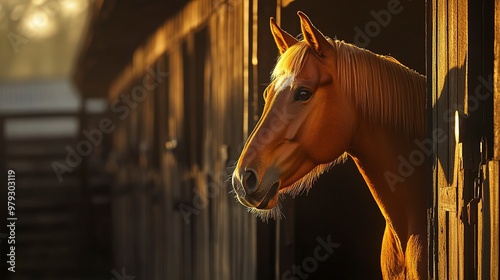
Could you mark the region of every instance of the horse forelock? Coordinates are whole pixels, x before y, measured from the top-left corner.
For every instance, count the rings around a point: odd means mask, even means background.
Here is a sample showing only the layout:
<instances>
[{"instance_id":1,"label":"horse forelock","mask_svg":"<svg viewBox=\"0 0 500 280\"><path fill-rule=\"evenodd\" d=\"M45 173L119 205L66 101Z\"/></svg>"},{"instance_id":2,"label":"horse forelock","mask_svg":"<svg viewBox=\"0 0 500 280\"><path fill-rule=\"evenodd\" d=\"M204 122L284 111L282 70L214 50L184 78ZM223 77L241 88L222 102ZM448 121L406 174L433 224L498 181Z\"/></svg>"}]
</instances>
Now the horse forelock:
<instances>
[{"instance_id":1,"label":"horse forelock","mask_svg":"<svg viewBox=\"0 0 500 280\"><path fill-rule=\"evenodd\" d=\"M291 74L287 74L289 75L283 75L279 76L276 80L275 87L276 92L280 92L290 87L295 79L295 76Z\"/></svg>"},{"instance_id":2,"label":"horse forelock","mask_svg":"<svg viewBox=\"0 0 500 280\"><path fill-rule=\"evenodd\" d=\"M289 48L279 57L273 70L271 73L271 81L274 81L278 79L283 76L288 77L296 77L302 69L304 65L306 56L311 50L310 49L305 41L300 41L295 44Z\"/></svg>"}]
</instances>

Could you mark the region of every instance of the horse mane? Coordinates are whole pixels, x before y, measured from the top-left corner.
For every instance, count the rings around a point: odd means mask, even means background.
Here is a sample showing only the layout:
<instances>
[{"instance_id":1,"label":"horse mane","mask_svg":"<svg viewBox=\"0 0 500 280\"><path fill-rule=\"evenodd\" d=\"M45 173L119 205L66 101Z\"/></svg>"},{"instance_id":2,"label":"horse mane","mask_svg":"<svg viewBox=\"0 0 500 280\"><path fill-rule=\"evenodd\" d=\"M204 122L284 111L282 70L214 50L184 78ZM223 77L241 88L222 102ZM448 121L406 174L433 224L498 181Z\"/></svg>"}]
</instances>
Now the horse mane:
<instances>
[{"instance_id":1,"label":"horse mane","mask_svg":"<svg viewBox=\"0 0 500 280\"><path fill-rule=\"evenodd\" d=\"M393 57L379 55L365 49L337 40L327 39L333 48L335 59L334 82L339 83L341 91L351 97L355 105L361 114L364 122L374 126L384 126L397 133L403 133L409 140L425 137L425 77L400 63ZM273 81L283 76L297 77L306 62L307 56L313 52L307 43L302 40L289 47L279 58L271 74L271 80ZM336 164L344 162L348 157L345 151L340 157L330 163L320 164L289 187L280 196L280 200L286 193L293 197L309 191L317 178ZM280 218L282 214L279 203L275 208L268 210L249 208L249 211L259 216L266 221L270 218Z\"/></svg>"},{"instance_id":2,"label":"horse mane","mask_svg":"<svg viewBox=\"0 0 500 280\"><path fill-rule=\"evenodd\" d=\"M334 82L338 82L343 92L351 97L362 116L364 121L372 125L381 125L389 128L396 132L405 134L408 139L421 138L425 136L425 77L400 63L394 57L379 55L365 49L337 40L328 39L334 50L336 68ZM298 41L279 57L271 76L272 81L282 75L292 75L296 77L303 67L307 56L312 50L305 41Z\"/></svg>"}]
</instances>

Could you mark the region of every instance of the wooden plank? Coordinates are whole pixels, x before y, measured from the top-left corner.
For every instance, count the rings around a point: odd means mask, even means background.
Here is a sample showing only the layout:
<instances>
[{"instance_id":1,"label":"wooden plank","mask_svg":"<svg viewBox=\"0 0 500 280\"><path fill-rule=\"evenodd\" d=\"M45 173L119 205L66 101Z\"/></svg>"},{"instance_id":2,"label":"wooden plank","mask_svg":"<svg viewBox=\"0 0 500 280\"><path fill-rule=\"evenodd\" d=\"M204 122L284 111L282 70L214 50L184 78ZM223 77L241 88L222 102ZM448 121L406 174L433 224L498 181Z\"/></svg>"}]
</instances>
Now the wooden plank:
<instances>
[{"instance_id":1,"label":"wooden plank","mask_svg":"<svg viewBox=\"0 0 500 280\"><path fill-rule=\"evenodd\" d=\"M219 119L217 117L221 111L219 95L223 94L218 90L220 79L220 72L217 71L216 66L219 64L215 62L218 55L218 49L216 45L218 37L217 17L211 17L209 20L209 31L210 49L209 60L214 62L214 64L207 68L207 74L212 78L212 84L210 84L210 90L206 97L205 103L210 106L212 106L212 110L208 111L207 114L206 121L214 124L210 130L212 137L209 138L207 145L211 146L220 141L221 133L219 124L217 125ZM221 248L216 246L218 237L219 230L218 226L221 216L218 216L219 202L219 196L216 196L210 206L211 213L210 218L213 228L211 231L213 237L211 241L211 258L213 259L212 268L210 272L212 276L218 276L220 271L219 258L221 254ZM217 156L214 150L207 150L206 156L206 160L211 162L214 170L217 170Z\"/></svg>"},{"instance_id":2,"label":"wooden plank","mask_svg":"<svg viewBox=\"0 0 500 280\"><path fill-rule=\"evenodd\" d=\"M241 279L246 276L241 275L242 267L242 257L230 257L242 252L240 247L233 243L233 244L226 242L225 250L226 256L229 260L230 265L238 269L231 270L227 275L228 279ZM241 34L240 30L236 31L234 28L236 19L232 11L224 7L226 26L220 26L221 30L222 28L226 31L225 42L226 46L220 46L222 50L229 47L234 49L235 37L237 33ZM228 236L234 237L241 242L241 237L243 234L242 230L244 225L242 217L237 217L235 225L226 228ZM230 69L234 69L235 57L231 55L228 55L226 60L224 61L227 73L225 74L234 78L233 74ZM228 95L228 92L225 92L223 99L230 104L234 104L237 106L241 106L241 98L237 97L232 97ZM224 162L219 149L218 149L219 168L223 168ZM231 78L226 84L227 89L234 88L234 82ZM226 202L223 204L227 205L227 197L222 197L221 201ZM242 55L235 59L238 60L242 58ZM241 127L243 124L239 122L238 126ZM224 143L217 143L219 147ZM226 221L231 220L227 216ZM224 183L219 181L219 184ZM239 104L235 104L237 101Z\"/></svg>"},{"instance_id":3,"label":"wooden plank","mask_svg":"<svg viewBox=\"0 0 500 280\"><path fill-rule=\"evenodd\" d=\"M225 10L219 10L218 13L215 25L215 32L216 32L222 35L217 36L216 49L215 54L222 58L213 70L214 71L219 71L219 75L217 77L217 83L220 83L213 89L221 91L217 95L217 109L227 109L227 103L232 101L228 95L227 96L229 84L223 81L225 76L228 75L227 70L229 65L227 56L224 56L225 47L228 39L225 24L226 23ZM235 226L240 226L239 221L234 225L230 226L225 223L230 219L224 213L227 211L231 211L235 208L224 203L224 199L222 196L217 198L216 213L221 217L216 219L218 228L217 231L220 235L217 239L217 243L220 247L217 253L219 257L217 264L217 270L214 276L223 279L227 279L231 278L231 271L225 268L225 263L233 263L230 259L230 249L225 239L230 237L231 232L236 231ZM225 131L220 128L219 133L221 133L217 142L214 142L213 145L217 145L225 136ZM224 118L224 114L218 114L214 117L219 121ZM217 159L219 155L214 154L215 158ZM218 162L220 168L221 162Z\"/></svg>"},{"instance_id":4,"label":"wooden plank","mask_svg":"<svg viewBox=\"0 0 500 280\"><path fill-rule=\"evenodd\" d=\"M448 259L447 255L448 249L448 242L447 238L449 234L449 222L448 216L449 212L439 210L438 213L438 222L439 220L438 229L438 240L437 272L437 279L451 279L448 276Z\"/></svg>"},{"instance_id":5,"label":"wooden plank","mask_svg":"<svg viewBox=\"0 0 500 280\"><path fill-rule=\"evenodd\" d=\"M163 250L165 237L168 233L164 231L164 202L160 195L152 207L152 214L153 218L152 222L154 226L152 228L152 237L150 241L151 245L153 249L152 260L153 262L152 267L153 280L167 279L163 269L165 260Z\"/></svg>"},{"instance_id":6,"label":"wooden plank","mask_svg":"<svg viewBox=\"0 0 500 280\"><path fill-rule=\"evenodd\" d=\"M437 162L438 166L437 175L438 201L438 221L439 225L438 238L438 279L450 279L450 255L448 255L449 249L450 224L449 210L454 209L453 201L453 195L449 194L449 188L448 177L450 168L448 163L449 155L449 142L443 142L437 146ZM436 30L436 41L432 42L437 45L437 52L436 56L437 63L436 74L436 99L433 105L436 112L437 124L436 128L443 129L448 132L448 124L443 117L444 114L449 107L449 98L448 85L446 82L449 66L448 68L448 24L447 1L437 1L435 25L437 25Z\"/></svg>"},{"instance_id":7,"label":"wooden plank","mask_svg":"<svg viewBox=\"0 0 500 280\"><path fill-rule=\"evenodd\" d=\"M427 28L427 67L426 71L427 77L427 112L428 120L427 122L428 130L434 130L437 126L437 121L436 117L437 111L434 107L437 99L437 81L436 77L437 69L437 44L434 42L437 42L437 1L429 1L426 6ZM437 167L437 158L433 156L432 164L429 164L430 181L431 205L432 207L428 219L428 268L428 278L433 279L437 278L438 272L437 260L439 255L439 238L438 240L440 218L438 212L438 200Z\"/></svg>"},{"instance_id":8,"label":"wooden plank","mask_svg":"<svg viewBox=\"0 0 500 280\"><path fill-rule=\"evenodd\" d=\"M457 205L453 202L456 201L457 191L458 190L454 187L442 187L439 192L439 197L438 195L439 203L439 207L440 211L455 213L457 212L456 209Z\"/></svg>"},{"instance_id":9,"label":"wooden plank","mask_svg":"<svg viewBox=\"0 0 500 280\"><path fill-rule=\"evenodd\" d=\"M500 274L499 266L500 240L499 242L500 231L499 227L500 223L500 211L499 207L500 203L500 161L495 161L488 162L488 183L489 193L487 194L489 197L489 212L490 216L488 221L489 225L489 235L490 239L489 246L489 260L490 258L489 267L489 279L499 279L499 272Z\"/></svg>"},{"instance_id":10,"label":"wooden plank","mask_svg":"<svg viewBox=\"0 0 500 280\"><path fill-rule=\"evenodd\" d=\"M224 59L218 60L218 57L224 58L222 44L226 39L224 30L221 26L222 17L221 10L217 14L211 21L210 32L212 43L211 56L210 60L215 62L213 66L210 70L213 76L212 92L211 94L214 100L213 105L213 109L218 110L211 113L213 119L216 123L224 116L216 111L226 109L223 102L226 97L227 84L223 81L226 69L224 69L226 65ZM227 217L223 211L230 211L223 201L222 197L217 196L214 200L213 210L213 214L211 218L214 228L213 232L214 236L213 245L213 257L215 261L213 265L213 277L221 279L225 279L229 278L229 271L225 270L223 264L227 259L227 247L223 245L225 238L228 238L227 234L228 230L226 222ZM223 136L225 132L218 126L212 128L212 133L217 136L210 144L216 146ZM221 163L216 161L218 157L215 150L210 154L216 166Z\"/></svg>"},{"instance_id":11,"label":"wooden plank","mask_svg":"<svg viewBox=\"0 0 500 280\"><path fill-rule=\"evenodd\" d=\"M500 269L499 270L500 262L500 243L499 239L500 233L499 227L500 227L500 156L500 1L495 1L494 24L494 52L493 95L493 133L494 137L493 142L494 147L493 158L494 160L489 162L488 167L490 207L490 223L491 225L489 234L491 238L490 249L490 271L489 275L490 279L499 279Z\"/></svg>"},{"instance_id":12,"label":"wooden plank","mask_svg":"<svg viewBox=\"0 0 500 280\"><path fill-rule=\"evenodd\" d=\"M460 220L459 203L461 202L458 198L463 191L463 184L459 186L459 179L458 181L460 161L458 145L459 138L456 130L454 114L453 115L453 120L448 119L449 158L448 159L449 167L448 171L450 175L448 177L450 188L455 190L455 194L451 199L456 209L448 214L450 219L449 228L450 234L448 238L449 245L447 254L450 260L449 267L449 277L452 279L463 279L463 267L464 263L463 244L463 225ZM458 79L461 63L458 59L458 7L458 0L448 0L448 21L447 25L448 33L448 72L447 79L449 94L449 102L447 110L455 111L463 100L465 85L458 85Z\"/></svg>"},{"instance_id":13,"label":"wooden plank","mask_svg":"<svg viewBox=\"0 0 500 280\"><path fill-rule=\"evenodd\" d=\"M488 253L489 249L489 238L483 234L489 232L488 227L489 220L487 218L487 214L489 209L486 209L488 204L486 201L488 200L483 194L483 198L479 202L477 207L478 207L477 233L475 233L473 228L472 236L468 241L474 240L473 235L479 233L476 244L471 244L476 246L472 247L471 256L477 256L477 268L473 266L475 259L471 258L468 264L467 269L468 275L473 277L477 277L477 279L484 279L484 271L488 271L489 255ZM483 191L486 191L487 187L483 186Z\"/></svg>"},{"instance_id":14,"label":"wooden plank","mask_svg":"<svg viewBox=\"0 0 500 280\"><path fill-rule=\"evenodd\" d=\"M156 211L155 232L155 259L154 257L155 269L154 280L164 279L168 278L167 273L168 269L167 259L168 255L167 250L169 250L168 243L168 237L169 232L168 227L169 212L166 208L172 205L168 204L168 198L166 194L166 190L165 183L167 183L166 178L167 175L163 173L168 170L163 166L166 162L165 143L168 139L168 111L164 109L168 107L168 99L169 77L165 77L155 90L155 97L157 120L155 129L157 132L156 146L153 147L153 151L157 153L159 178L157 183L159 189L158 194L155 199L159 202L153 211ZM160 57L156 63L158 71L163 72L167 72L169 64L167 53Z\"/></svg>"},{"instance_id":15,"label":"wooden plank","mask_svg":"<svg viewBox=\"0 0 500 280\"><path fill-rule=\"evenodd\" d=\"M459 251L460 247L460 242L462 239L459 235L459 225L460 221L457 218L457 212L448 212L449 221L448 228L449 226L448 245L448 250L447 255L449 263L448 266L449 272L448 270L449 279L462 279L462 274L460 274L460 261L463 260L462 252Z\"/></svg>"},{"instance_id":16,"label":"wooden plank","mask_svg":"<svg viewBox=\"0 0 500 280\"><path fill-rule=\"evenodd\" d=\"M168 203L166 208L167 222L166 228L171 232L167 237L167 259L166 264L168 277L174 279L183 279L183 263L185 255L182 249L183 243L182 244L185 223L182 217L178 211L178 204L182 201L181 196L181 186L178 174L182 174L176 157L179 147L174 151L169 151L164 173L167 177L164 185L166 189L165 194ZM170 71L169 80L168 98L169 98L167 111L170 112L168 119L169 123L168 140L175 139L179 144L184 139L181 139L183 123L183 111L182 94L183 90L182 79L182 68L180 46L174 45L169 53L169 73Z\"/></svg>"},{"instance_id":17,"label":"wooden plank","mask_svg":"<svg viewBox=\"0 0 500 280\"><path fill-rule=\"evenodd\" d=\"M466 112L467 96L467 74L466 67L467 49L468 35L467 31L468 23L468 0L458 0L456 11L457 12L456 19L457 23L456 28L456 35L457 53L456 57L457 77L457 107L459 111ZM468 199L467 193L464 189L466 180L464 180L466 172L463 168L463 161L462 154L463 148L462 143L457 143L458 146L457 150L458 154L455 155L457 175L458 197L458 205L457 220L459 227L459 251L458 255L459 259L459 279L467 279L467 268L472 254L470 246L465 246L465 240L471 237L469 235L470 229L466 228L462 211L467 203Z\"/></svg>"},{"instance_id":18,"label":"wooden plank","mask_svg":"<svg viewBox=\"0 0 500 280\"><path fill-rule=\"evenodd\" d=\"M493 99L493 107L494 105L493 114L494 146L494 160L500 160L500 1L495 1L494 37L494 69L493 78L494 82Z\"/></svg>"}]
</instances>

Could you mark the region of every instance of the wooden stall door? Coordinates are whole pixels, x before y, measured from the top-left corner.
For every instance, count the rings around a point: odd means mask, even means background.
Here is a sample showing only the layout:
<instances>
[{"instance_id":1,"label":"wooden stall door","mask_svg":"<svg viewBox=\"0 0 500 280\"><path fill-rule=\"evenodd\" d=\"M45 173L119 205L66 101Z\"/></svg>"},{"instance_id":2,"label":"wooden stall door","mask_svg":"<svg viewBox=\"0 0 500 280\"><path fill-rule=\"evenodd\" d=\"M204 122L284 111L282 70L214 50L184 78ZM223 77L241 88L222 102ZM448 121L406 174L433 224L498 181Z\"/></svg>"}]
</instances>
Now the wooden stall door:
<instances>
[{"instance_id":1,"label":"wooden stall door","mask_svg":"<svg viewBox=\"0 0 500 280\"><path fill-rule=\"evenodd\" d=\"M499 237L492 235L491 227L498 227L498 222L491 218L489 211L493 207L493 213L498 213L498 202L493 205L497 198L498 175L495 170L487 170L493 157L494 142L493 137L493 38L494 16L493 1L438 0L427 2L428 16L428 82L429 136L434 142L435 148L431 166L433 195L429 215L429 267L430 279L498 279L498 274L492 278L490 261L498 258L498 250L495 255L490 253L490 243Z\"/></svg>"},{"instance_id":2,"label":"wooden stall door","mask_svg":"<svg viewBox=\"0 0 500 280\"><path fill-rule=\"evenodd\" d=\"M178 46L173 48L168 54L168 61L167 70L169 73L165 104L166 118L164 121L167 128L165 143L166 150L162 156L162 183L164 190L163 194L165 202L165 240L165 275L170 278L175 279L181 279L186 276L186 271L182 268L189 269L190 265L189 259L185 254L183 243L185 231L184 221L178 211L178 205L182 200L182 189L179 187L181 184L182 165L179 161L180 153L179 145L184 139L182 138L184 125L183 94L183 69L181 48Z\"/></svg>"},{"instance_id":3,"label":"wooden stall door","mask_svg":"<svg viewBox=\"0 0 500 280\"><path fill-rule=\"evenodd\" d=\"M248 29L249 3L241 1L212 5L210 1L202 1L187 7L184 12L170 22L177 32L182 31L177 38L167 45L169 81L165 108L167 132L163 135L166 149L162 161L162 174L165 200L166 268L165 275L170 279L256 279L256 248L255 219L229 193L231 186L228 180L230 168L236 160L243 142L244 127L243 122L248 119L248 103L244 102L244 92L248 90L249 47L252 43L244 29ZM184 16L199 22L189 30Z\"/></svg>"},{"instance_id":4,"label":"wooden stall door","mask_svg":"<svg viewBox=\"0 0 500 280\"><path fill-rule=\"evenodd\" d=\"M464 257L466 248L463 247L465 234L460 212L463 207L463 170L460 163L460 154L461 146L459 132L455 127L456 117L465 112L466 89L467 23L467 1L463 0L453 1L438 1L430 2L429 10L431 21L429 34L430 38L428 54L430 58L428 78L431 96L430 100L431 122L429 136L435 144L435 157L432 163L432 178L434 189L434 198L431 219L434 229L434 247L429 251L434 253L431 258L430 266L432 278L445 279L464 279L457 276L464 275L463 271Z\"/></svg>"}]
</instances>

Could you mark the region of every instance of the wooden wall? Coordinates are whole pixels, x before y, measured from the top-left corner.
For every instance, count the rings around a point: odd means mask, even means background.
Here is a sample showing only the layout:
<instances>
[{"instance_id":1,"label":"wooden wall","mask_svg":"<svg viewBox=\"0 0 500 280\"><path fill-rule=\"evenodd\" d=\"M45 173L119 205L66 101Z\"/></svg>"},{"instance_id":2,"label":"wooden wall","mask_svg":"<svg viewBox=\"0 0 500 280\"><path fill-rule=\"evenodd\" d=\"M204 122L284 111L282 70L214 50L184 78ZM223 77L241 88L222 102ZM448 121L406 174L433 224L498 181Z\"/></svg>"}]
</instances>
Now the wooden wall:
<instances>
[{"instance_id":1,"label":"wooden wall","mask_svg":"<svg viewBox=\"0 0 500 280\"><path fill-rule=\"evenodd\" d=\"M498 142L493 135L499 133L494 124L499 121L493 108L498 91L492 82L494 56L493 49L495 20L493 1L466 1L462 0L446 1L428 1L428 42L427 46L429 98L429 137L434 140L435 148L431 167L433 195L429 215L430 279L498 279L498 265L491 265L498 262L498 159L493 152L498 146ZM440 133L442 137L431 137Z\"/></svg>"},{"instance_id":2,"label":"wooden wall","mask_svg":"<svg viewBox=\"0 0 500 280\"><path fill-rule=\"evenodd\" d=\"M111 104L125 95L132 95L136 87L150 87L154 79L149 77L153 71L158 85L147 91L147 97L134 108L130 108L130 116L123 120L114 135L116 184L113 191L115 252L116 268L125 267L128 274L141 279L256 279L256 220L229 193L232 188L228 179L248 131L249 113L249 93L251 89L251 36L252 10L248 1L192 1L177 15L167 21L134 55L134 61L115 82L109 96Z\"/></svg>"}]
</instances>

